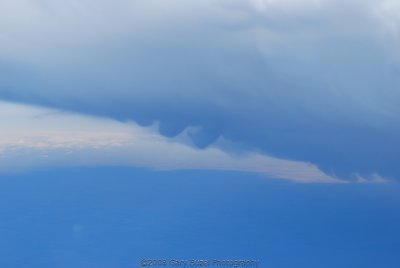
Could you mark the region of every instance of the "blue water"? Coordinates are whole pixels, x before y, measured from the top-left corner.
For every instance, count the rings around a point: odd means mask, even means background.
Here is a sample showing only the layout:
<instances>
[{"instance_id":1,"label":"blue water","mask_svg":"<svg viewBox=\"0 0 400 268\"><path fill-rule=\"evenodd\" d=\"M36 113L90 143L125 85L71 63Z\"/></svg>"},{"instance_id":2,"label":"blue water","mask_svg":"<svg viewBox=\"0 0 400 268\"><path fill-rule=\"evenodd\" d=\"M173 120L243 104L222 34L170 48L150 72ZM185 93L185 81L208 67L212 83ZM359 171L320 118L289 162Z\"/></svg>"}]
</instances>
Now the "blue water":
<instances>
[{"instance_id":1,"label":"blue water","mask_svg":"<svg viewBox=\"0 0 400 268\"><path fill-rule=\"evenodd\" d=\"M252 259L261 261L259 267L356 268L379 267L400 268L400 186L396 184L384 185L305 185L267 179L261 176L235 172L178 171L174 172L157 172L149 170L132 168L71 168L38 171L0 176L0 267L30 268L81 267L89 268L96 267L140 267L140 261L145 258L164 259Z\"/></svg>"}]
</instances>

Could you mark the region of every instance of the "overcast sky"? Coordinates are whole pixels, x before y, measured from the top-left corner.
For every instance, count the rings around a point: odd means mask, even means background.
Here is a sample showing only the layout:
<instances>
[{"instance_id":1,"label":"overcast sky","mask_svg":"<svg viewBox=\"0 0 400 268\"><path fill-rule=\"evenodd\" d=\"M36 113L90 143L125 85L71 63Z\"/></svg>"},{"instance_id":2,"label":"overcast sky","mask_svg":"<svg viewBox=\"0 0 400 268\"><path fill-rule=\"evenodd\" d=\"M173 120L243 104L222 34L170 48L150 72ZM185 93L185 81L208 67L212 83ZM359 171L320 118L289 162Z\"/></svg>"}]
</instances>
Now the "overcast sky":
<instances>
[{"instance_id":1,"label":"overcast sky","mask_svg":"<svg viewBox=\"0 0 400 268\"><path fill-rule=\"evenodd\" d=\"M375 1L292 0L216 1L190 1L170 0L134 1L128 0L106 1L49 1L5 0L0 2L0 99L25 104L33 104L58 110L111 119L130 124L134 121L141 126L156 128L163 137L175 139L183 133L190 139L193 150L221 146L220 139L226 141L223 149L227 154L252 153L314 165L328 176L349 180L377 177L396 180L400 173L397 161L400 152L399 133L399 18L400 4L395 0Z\"/></svg>"}]
</instances>

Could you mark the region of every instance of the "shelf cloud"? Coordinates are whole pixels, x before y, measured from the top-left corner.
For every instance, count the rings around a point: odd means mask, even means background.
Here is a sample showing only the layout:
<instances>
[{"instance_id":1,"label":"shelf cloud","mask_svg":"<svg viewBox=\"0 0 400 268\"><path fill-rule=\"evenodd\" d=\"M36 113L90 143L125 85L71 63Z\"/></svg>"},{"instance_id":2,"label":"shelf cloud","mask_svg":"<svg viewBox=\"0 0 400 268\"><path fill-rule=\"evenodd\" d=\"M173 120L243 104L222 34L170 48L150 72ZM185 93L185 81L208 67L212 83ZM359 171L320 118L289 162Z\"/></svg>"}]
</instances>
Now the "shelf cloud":
<instances>
[{"instance_id":1,"label":"shelf cloud","mask_svg":"<svg viewBox=\"0 0 400 268\"><path fill-rule=\"evenodd\" d=\"M274 179L282 179L305 183L344 183L345 181L325 174L314 165L307 163L275 158L257 153L249 153L241 155L231 155L218 148L212 147L202 150L178 142L174 142L158 134L151 129L141 127L133 123L120 123L115 121L76 115L35 107L5 103L0 103L1 119L7 131L0 133L0 172L23 172L38 168L61 167L110 166L125 166L144 167L159 170L178 170L193 169L237 171L255 173ZM358 176L358 180L369 181Z\"/></svg>"}]
</instances>

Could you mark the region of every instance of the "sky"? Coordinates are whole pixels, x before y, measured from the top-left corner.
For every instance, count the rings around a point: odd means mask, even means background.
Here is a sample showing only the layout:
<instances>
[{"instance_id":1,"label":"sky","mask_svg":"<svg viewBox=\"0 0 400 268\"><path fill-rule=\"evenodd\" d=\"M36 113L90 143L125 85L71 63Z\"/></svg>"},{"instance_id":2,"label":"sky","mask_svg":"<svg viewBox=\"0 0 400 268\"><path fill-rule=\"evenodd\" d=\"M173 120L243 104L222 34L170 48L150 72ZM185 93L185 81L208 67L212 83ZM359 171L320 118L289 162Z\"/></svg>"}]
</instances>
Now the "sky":
<instances>
[{"instance_id":1,"label":"sky","mask_svg":"<svg viewBox=\"0 0 400 268\"><path fill-rule=\"evenodd\" d=\"M138 267L143 258L202 258L259 259L262 267L380 267L400 267L394 253L398 243L399 206L400 154L400 2L393 0L194 0L190 1L176 0L79 0L0 0L0 184L2 189L0 215L0 246L4 253L0 257L1 267Z\"/></svg>"}]
</instances>

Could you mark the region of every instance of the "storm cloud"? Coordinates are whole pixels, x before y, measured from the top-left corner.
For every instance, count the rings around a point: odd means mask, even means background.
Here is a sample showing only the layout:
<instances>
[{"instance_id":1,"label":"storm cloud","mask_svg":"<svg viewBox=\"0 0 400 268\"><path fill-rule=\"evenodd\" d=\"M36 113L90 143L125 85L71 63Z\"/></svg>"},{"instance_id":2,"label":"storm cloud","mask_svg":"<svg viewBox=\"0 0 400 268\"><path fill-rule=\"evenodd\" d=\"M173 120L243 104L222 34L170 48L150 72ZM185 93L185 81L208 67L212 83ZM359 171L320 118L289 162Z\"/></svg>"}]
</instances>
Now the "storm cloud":
<instances>
[{"instance_id":1,"label":"storm cloud","mask_svg":"<svg viewBox=\"0 0 400 268\"><path fill-rule=\"evenodd\" d=\"M0 99L34 104L125 121L134 121L145 126L157 124L162 135L172 138L186 131L196 147L205 148L221 139L228 140L247 151L255 151L281 158L313 163L327 173L345 177L354 174L378 174L394 178L399 177L400 138L399 133L400 81L399 48L400 5L395 1L331 1L327 0L277 1L258 0L250 1L165 1L161 0L143 1L39 1L7 0L0 3Z\"/></svg>"}]
</instances>

